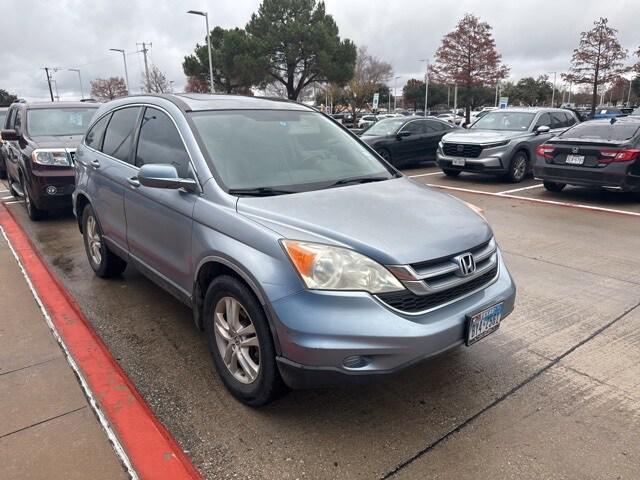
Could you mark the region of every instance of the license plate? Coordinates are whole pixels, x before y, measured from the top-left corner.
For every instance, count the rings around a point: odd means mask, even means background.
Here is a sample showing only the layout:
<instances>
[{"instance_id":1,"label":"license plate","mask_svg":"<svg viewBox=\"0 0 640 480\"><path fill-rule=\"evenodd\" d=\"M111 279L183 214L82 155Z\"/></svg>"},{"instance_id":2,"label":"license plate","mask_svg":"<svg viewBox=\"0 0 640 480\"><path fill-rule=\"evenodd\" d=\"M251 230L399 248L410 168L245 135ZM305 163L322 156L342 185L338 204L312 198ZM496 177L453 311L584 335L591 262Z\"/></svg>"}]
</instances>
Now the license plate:
<instances>
[{"instance_id":1,"label":"license plate","mask_svg":"<svg viewBox=\"0 0 640 480\"><path fill-rule=\"evenodd\" d=\"M466 160L467 159L461 158L456 158L452 159L452 165L457 166L465 166Z\"/></svg>"},{"instance_id":2,"label":"license plate","mask_svg":"<svg viewBox=\"0 0 640 480\"><path fill-rule=\"evenodd\" d=\"M582 165L584 162L585 156L583 155L576 155L568 154L566 158L566 163L569 164L578 165Z\"/></svg>"},{"instance_id":3,"label":"license plate","mask_svg":"<svg viewBox=\"0 0 640 480\"><path fill-rule=\"evenodd\" d=\"M497 330L499 328L503 309L503 303L499 303L471 316L467 316L468 320L467 326L466 343L467 347L471 345Z\"/></svg>"}]
</instances>

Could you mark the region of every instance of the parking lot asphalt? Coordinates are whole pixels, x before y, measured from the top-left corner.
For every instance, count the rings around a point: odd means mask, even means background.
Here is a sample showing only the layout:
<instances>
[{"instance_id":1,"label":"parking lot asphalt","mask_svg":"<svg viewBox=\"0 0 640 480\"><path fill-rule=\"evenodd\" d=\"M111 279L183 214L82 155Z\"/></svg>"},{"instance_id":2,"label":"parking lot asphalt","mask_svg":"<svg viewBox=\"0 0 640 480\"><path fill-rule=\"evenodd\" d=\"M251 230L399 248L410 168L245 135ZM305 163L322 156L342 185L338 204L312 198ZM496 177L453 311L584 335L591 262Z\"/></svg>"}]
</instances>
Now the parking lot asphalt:
<instances>
[{"instance_id":1,"label":"parking lot asphalt","mask_svg":"<svg viewBox=\"0 0 640 480\"><path fill-rule=\"evenodd\" d=\"M443 176L434 166L406 171L421 183L459 189L447 191L484 209L519 288L515 311L495 334L469 348L463 347L374 384L346 389L297 391L259 411L243 406L231 397L213 372L204 336L194 328L189 310L131 268L119 280L98 280L89 268L76 223L69 211L37 223L30 222L20 202L7 205L77 301L82 310L156 414L207 478L295 479L300 478L499 478L640 479L640 320L640 201L628 195L569 189L561 194L549 194L533 178L515 186L492 178L464 174L454 180ZM571 207L545 201L570 203L604 210ZM532 187L503 195L499 192Z\"/></svg>"}]
</instances>

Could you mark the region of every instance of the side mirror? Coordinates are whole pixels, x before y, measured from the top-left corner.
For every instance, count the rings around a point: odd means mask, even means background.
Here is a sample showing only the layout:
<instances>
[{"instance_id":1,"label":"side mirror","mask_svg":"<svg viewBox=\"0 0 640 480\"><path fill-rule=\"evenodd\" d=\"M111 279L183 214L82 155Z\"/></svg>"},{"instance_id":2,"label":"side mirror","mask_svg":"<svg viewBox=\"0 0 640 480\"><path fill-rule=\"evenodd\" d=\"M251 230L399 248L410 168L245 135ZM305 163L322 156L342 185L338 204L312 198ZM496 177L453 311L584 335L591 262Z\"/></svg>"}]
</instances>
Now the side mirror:
<instances>
[{"instance_id":1,"label":"side mirror","mask_svg":"<svg viewBox=\"0 0 640 480\"><path fill-rule=\"evenodd\" d=\"M189 178L180 178L175 167L168 164L146 164L141 167L138 173L138 180L141 185L153 188L172 189L177 189L184 188L186 191L193 192L197 191L197 182Z\"/></svg>"},{"instance_id":2,"label":"side mirror","mask_svg":"<svg viewBox=\"0 0 640 480\"><path fill-rule=\"evenodd\" d=\"M397 133L397 138L400 139L403 137L407 137L411 135L411 132L409 131L401 131Z\"/></svg>"},{"instance_id":3,"label":"side mirror","mask_svg":"<svg viewBox=\"0 0 640 480\"><path fill-rule=\"evenodd\" d=\"M5 141L16 141L20 139L20 136L16 130L12 129L3 129L2 131L1 129L0 137Z\"/></svg>"},{"instance_id":4,"label":"side mirror","mask_svg":"<svg viewBox=\"0 0 640 480\"><path fill-rule=\"evenodd\" d=\"M550 127L546 125L542 125L536 128L536 133L538 134L547 133L550 131Z\"/></svg>"}]
</instances>

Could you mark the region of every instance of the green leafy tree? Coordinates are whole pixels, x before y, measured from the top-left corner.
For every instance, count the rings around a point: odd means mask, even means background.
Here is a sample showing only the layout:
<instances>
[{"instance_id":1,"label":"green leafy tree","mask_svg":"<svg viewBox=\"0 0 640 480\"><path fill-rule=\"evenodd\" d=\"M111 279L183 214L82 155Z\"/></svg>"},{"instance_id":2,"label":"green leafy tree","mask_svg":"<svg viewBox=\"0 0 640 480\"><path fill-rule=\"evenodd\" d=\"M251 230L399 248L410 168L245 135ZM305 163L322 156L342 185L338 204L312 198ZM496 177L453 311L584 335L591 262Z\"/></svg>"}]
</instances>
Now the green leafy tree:
<instances>
[{"instance_id":1,"label":"green leafy tree","mask_svg":"<svg viewBox=\"0 0 640 480\"><path fill-rule=\"evenodd\" d=\"M266 65L256 55L253 48L253 44L245 30L237 28L227 30L217 26L211 33L211 40L214 90L229 93L246 93L252 86L262 84L266 77L265 71ZM205 38L205 43L196 45L194 54L186 56L183 63L183 71L188 78L192 78L191 83L195 86L209 83L209 69L208 50Z\"/></svg>"},{"instance_id":2,"label":"green leafy tree","mask_svg":"<svg viewBox=\"0 0 640 480\"><path fill-rule=\"evenodd\" d=\"M526 77L519 80L512 91L513 98L510 97L511 103L518 101L528 106L537 106L542 104L552 96L552 85L549 81L547 75L541 75L536 79L532 77Z\"/></svg>"},{"instance_id":3,"label":"green leafy tree","mask_svg":"<svg viewBox=\"0 0 640 480\"><path fill-rule=\"evenodd\" d=\"M418 108L418 106L424 107L425 95L425 82L417 79L409 79L403 88L404 106L412 106L416 111Z\"/></svg>"},{"instance_id":4,"label":"green leafy tree","mask_svg":"<svg viewBox=\"0 0 640 480\"><path fill-rule=\"evenodd\" d=\"M332 16L326 14L324 2L313 0L263 0L257 13L253 14L245 29L253 41L254 51L260 61L264 62L268 76L286 87L288 99L296 100L304 87L314 82L328 82L344 85L353 77L356 58L356 47L349 39L340 40L338 28Z\"/></svg>"},{"instance_id":5,"label":"green leafy tree","mask_svg":"<svg viewBox=\"0 0 640 480\"><path fill-rule=\"evenodd\" d=\"M17 96L9 93L5 90L4 89L0 89L0 107L6 107L18 100Z\"/></svg>"}]
</instances>

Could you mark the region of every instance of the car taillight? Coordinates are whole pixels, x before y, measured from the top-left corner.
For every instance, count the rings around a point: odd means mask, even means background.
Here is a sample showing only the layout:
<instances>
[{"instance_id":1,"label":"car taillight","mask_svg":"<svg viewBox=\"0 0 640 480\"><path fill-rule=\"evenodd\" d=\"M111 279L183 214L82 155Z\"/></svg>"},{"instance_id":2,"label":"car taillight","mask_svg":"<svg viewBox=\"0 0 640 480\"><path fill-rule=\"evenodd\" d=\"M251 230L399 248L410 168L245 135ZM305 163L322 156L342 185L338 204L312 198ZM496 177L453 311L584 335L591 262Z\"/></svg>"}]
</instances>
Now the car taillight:
<instances>
[{"instance_id":1,"label":"car taillight","mask_svg":"<svg viewBox=\"0 0 640 480\"><path fill-rule=\"evenodd\" d=\"M536 154L547 159L551 159L553 158L553 154L555 150L555 147L547 145L541 144L543 145L538 145L536 148Z\"/></svg>"},{"instance_id":2,"label":"car taillight","mask_svg":"<svg viewBox=\"0 0 640 480\"><path fill-rule=\"evenodd\" d=\"M600 157L601 155L600 163L621 162L625 162L637 159L640 154L640 150L636 149L624 149L622 150L600 150Z\"/></svg>"}]
</instances>

